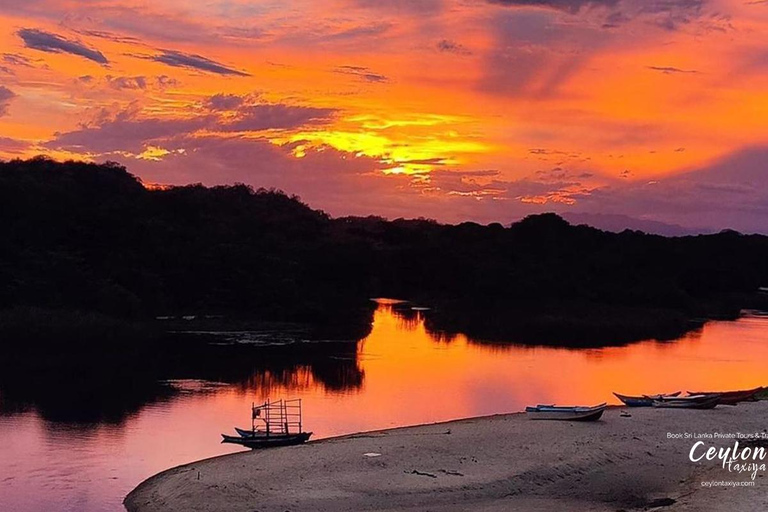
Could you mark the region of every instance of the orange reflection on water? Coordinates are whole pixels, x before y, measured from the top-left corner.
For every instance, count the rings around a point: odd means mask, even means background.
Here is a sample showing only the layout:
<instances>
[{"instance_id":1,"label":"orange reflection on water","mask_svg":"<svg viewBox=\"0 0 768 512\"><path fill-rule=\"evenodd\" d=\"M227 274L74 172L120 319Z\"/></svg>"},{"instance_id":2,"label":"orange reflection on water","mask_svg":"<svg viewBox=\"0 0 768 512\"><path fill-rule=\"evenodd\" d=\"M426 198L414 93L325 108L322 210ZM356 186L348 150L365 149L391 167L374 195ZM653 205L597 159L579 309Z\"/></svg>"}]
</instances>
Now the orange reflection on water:
<instances>
[{"instance_id":1,"label":"orange reflection on water","mask_svg":"<svg viewBox=\"0 0 768 512\"><path fill-rule=\"evenodd\" d=\"M358 345L358 364L364 377L360 387L341 392L330 392L304 372L301 386L263 381L247 395L304 397L307 427L324 436L387 427L445 420L470 416L518 411L533 403L590 404L601 402L618 403L611 391L633 394L694 390L724 390L754 387L768 383L764 370L768 355L768 319L756 317L743 318L736 322L712 322L678 340L669 342L645 341L626 346L597 349L571 349L482 343L458 334L448 340L426 330L422 313L400 315L391 302L380 302L374 315L372 332Z\"/></svg>"},{"instance_id":2,"label":"orange reflection on water","mask_svg":"<svg viewBox=\"0 0 768 512\"><path fill-rule=\"evenodd\" d=\"M479 415L519 411L529 403L591 404L604 401L617 403L611 391L634 394L703 388L728 390L768 384L764 371L768 357L768 317L747 317L734 322L713 322L675 342L648 341L621 347L582 350L479 343L461 335L440 337L426 330L422 313L406 310L406 316L396 311L406 305L381 301L374 315L372 332L353 349L331 352L319 361L307 361L269 370L255 370L251 376L235 385L194 380L173 382L182 393L146 405L117 425L70 426L47 422L33 411L0 416L0 434L15 440L0 447L0 503L10 504L13 510L27 511L55 509L94 512L122 510L122 497L145 477L176 465L240 449L236 446L219 444L220 433L233 433L232 426L249 426L251 403L268 398L304 398L304 426L318 437Z\"/></svg>"}]
</instances>

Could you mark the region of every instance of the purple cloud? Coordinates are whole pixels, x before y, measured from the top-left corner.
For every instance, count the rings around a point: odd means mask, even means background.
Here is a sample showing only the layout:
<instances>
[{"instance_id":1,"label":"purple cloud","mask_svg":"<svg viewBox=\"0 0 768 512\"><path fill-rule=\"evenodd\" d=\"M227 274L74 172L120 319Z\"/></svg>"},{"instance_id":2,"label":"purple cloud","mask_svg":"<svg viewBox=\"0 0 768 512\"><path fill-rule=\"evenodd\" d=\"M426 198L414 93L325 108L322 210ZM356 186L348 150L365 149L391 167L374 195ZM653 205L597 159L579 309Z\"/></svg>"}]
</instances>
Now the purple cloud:
<instances>
[{"instance_id":1,"label":"purple cloud","mask_svg":"<svg viewBox=\"0 0 768 512\"><path fill-rule=\"evenodd\" d=\"M386 76L373 72L372 70L366 67L358 66L343 65L336 68L333 72L355 76L364 81L376 83L382 83L390 81Z\"/></svg>"},{"instance_id":2,"label":"purple cloud","mask_svg":"<svg viewBox=\"0 0 768 512\"><path fill-rule=\"evenodd\" d=\"M0 86L0 117L6 116L11 101L17 96L14 92L4 86Z\"/></svg>"},{"instance_id":3,"label":"purple cloud","mask_svg":"<svg viewBox=\"0 0 768 512\"><path fill-rule=\"evenodd\" d=\"M598 6L613 7L618 4L619 0L486 0L492 4L514 7L542 7L565 11L572 13L576 13L585 7L594 7Z\"/></svg>"},{"instance_id":4,"label":"purple cloud","mask_svg":"<svg viewBox=\"0 0 768 512\"><path fill-rule=\"evenodd\" d=\"M238 111L238 118L233 122L220 125L222 131L258 131L270 129L294 129L305 125L329 122L335 115L337 111L333 109L298 106L282 104L258 104L241 107Z\"/></svg>"},{"instance_id":5,"label":"purple cloud","mask_svg":"<svg viewBox=\"0 0 768 512\"><path fill-rule=\"evenodd\" d=\"M107 65L109 61L100 51L90 48L78 41L69 40L59 35L36 29L21 29L17 33L24 42L25 47L51 53L67 53L85 58L103 65Z\"/></svg>"},{"instance_id":6,"label":"purple cloud","mask_svg":"<svg viewBox=\"0 0 768 512\"><path fill-rule=\"evenodd\" d=\"M149 59L171 66L192 69L222 75L228 75L244 77L252 75L248 73L234 69L202 56L195 54L189 54L173 50L162 50L159 55L150 56Z\"/></svg>"}]
</instances>

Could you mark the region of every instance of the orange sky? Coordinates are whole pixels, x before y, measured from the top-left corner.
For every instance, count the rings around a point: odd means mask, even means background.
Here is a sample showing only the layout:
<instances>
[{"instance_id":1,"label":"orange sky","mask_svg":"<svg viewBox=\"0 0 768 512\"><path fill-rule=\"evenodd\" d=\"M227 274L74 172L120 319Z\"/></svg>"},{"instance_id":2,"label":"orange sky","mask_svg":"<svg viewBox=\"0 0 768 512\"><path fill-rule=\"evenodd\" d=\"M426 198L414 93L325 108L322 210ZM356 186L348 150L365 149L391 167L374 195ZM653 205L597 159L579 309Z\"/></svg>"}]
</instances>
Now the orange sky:
<instances>
[{"instance_id":1,"label":"orange sky","mask_svg":"<svg viewBox=\"0 0 768 512\"><path fill-rule=\"evenodd\" d=\"M768 195L762 164L768 154L768 2L729 0L390 0L245 1L31 0L23 2L0 0L0 158L46 154L54 157L120 161L147 182L216 184L238 182L282 188L335 215L376 213L388 216L427 216L445 220L512 221L525 214L546 211L622 214L688 226L765 231Z\"/></svg>"}]
</instances>

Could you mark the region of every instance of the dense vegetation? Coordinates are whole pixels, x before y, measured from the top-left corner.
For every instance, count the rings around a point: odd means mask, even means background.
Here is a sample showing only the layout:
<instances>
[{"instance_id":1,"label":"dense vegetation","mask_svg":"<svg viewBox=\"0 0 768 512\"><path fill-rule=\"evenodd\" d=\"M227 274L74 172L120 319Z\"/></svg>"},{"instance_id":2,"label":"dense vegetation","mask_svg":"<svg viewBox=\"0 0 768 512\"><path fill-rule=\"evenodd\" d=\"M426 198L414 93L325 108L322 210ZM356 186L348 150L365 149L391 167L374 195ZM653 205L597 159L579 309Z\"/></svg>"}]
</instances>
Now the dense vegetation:
<instances>
[{"instance_id":1,"label":"dense vegetation","mask_svg":"<svg viewBox=\"0 0 768 512\"><path fill-rule=\"evenodd\" d=\"M347 324L360 331L370 318L369 296L408 297L437 307L428 322L433 330L461 330L487 338L511 336L522 341L570 341L580 344L596 336L621 341L649 336L670 337L689 328L688 321L697 317L734 316L739 308L757 300L756 289L768 283L768 237L730 232L703 236L667 238L629 231L615 235L585 226L572 226L554 214L532 216L509 226L468 224L444 225L428 220L386 220L378 217L333 219L280 192L239 185L208 188L198 185L151 190L117 164L58 163L40 158L0 163L0 311L0 323L19 329L13 311L79 311L73 318L86 319L107 330L109 318L140 323L160 315L223 315L230 318L300 321L326 325ZM63 320L49 313L48 318L55 332Z\"/></svg>"}]
</instances>

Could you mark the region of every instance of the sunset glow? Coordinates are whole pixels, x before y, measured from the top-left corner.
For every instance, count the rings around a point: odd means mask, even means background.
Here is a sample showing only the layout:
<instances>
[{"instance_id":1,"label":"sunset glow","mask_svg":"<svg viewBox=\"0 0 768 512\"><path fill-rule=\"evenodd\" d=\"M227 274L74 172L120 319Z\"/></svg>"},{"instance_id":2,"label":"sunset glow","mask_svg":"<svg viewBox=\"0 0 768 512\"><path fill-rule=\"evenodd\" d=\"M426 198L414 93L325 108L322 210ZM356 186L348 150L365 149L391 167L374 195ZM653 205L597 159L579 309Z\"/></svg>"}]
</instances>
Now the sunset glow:
<instances>
[{"instance_id":1,"label":"sunset glow","mask_svg":"<svg viewBox=\"0 0 768 512\"><path fill-rule=\"evenodd\" d=\"M513 221L526 214L546 211L620 214L692 227L765 231L768 200L764 163L768 154L768 3L731 0L393 0L382 3L368 0L239 0L146 2L141 0L30 0L23 3L0 1L0 159L35 156L121 162L149 184L238 183L280 188L334 215L426 216L445 221Z\"/></svg>"}]
</instances>

